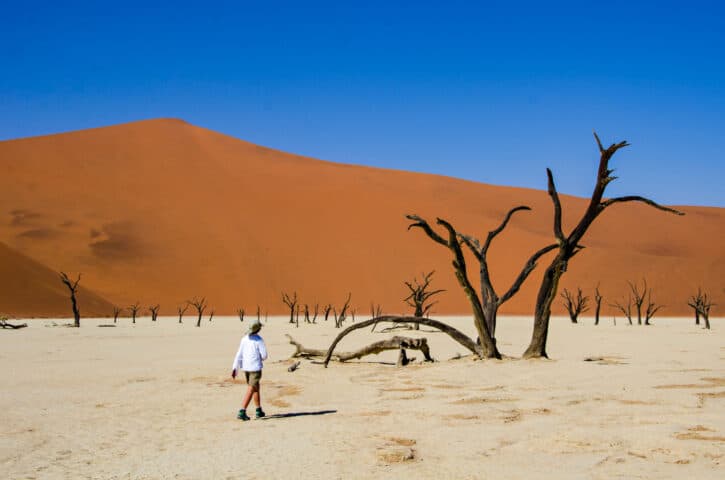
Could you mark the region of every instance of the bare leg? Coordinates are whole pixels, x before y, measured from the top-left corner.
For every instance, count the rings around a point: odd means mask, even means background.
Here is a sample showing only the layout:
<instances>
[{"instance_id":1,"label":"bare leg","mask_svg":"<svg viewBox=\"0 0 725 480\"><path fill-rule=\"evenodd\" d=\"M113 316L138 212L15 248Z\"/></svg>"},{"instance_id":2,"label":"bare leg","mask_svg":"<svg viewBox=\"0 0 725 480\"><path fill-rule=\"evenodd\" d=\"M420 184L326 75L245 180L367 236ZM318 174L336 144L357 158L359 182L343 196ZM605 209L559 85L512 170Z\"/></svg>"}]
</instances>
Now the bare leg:
<instances>
[{"instance_id":1,"label":"bare leg","mask_svg":"<svg viewBox=\"0 0 725 480\"><path fill-rule=\"evenodd\" d=\"M256 407L260 407L261 405L260 388L258 385L254 390L252 396L253 399Z\"/></svg>"},{"instance_id":2,"label":"bare leg","mask_svg":"<svg viewBox=\"0 0 725 480\"><path fill-rule=\"evenodd\" d=\"M255 388L251 386L248 386L247 390L243 399L242 406L243 409L246 409L250 402L253 396ZM258 391L257 393L257 399L258 397Z\"/></svg>"}]
</instances>

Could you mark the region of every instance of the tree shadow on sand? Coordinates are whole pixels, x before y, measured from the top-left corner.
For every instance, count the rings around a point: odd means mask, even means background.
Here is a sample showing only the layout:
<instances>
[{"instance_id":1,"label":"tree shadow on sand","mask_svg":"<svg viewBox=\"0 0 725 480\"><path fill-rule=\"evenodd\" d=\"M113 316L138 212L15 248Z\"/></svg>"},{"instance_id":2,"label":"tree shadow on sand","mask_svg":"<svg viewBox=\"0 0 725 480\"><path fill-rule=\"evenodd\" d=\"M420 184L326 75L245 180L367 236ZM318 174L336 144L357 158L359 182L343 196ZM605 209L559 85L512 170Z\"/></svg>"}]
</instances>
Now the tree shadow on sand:
<instances>
[{"instance_id":1,"label":"tree shadow on sand","mask_svg":"<svg viewBox=\"0 0 725 480\"><path fill-rule=\"evenodd\" d=\"M295 412L275 414L266 416L259 420L266 420L286 418L305 416L314 416L330 414L337 413L337 410L320 410L322 411L300 412Z\"/></svg>"}]
</instances>

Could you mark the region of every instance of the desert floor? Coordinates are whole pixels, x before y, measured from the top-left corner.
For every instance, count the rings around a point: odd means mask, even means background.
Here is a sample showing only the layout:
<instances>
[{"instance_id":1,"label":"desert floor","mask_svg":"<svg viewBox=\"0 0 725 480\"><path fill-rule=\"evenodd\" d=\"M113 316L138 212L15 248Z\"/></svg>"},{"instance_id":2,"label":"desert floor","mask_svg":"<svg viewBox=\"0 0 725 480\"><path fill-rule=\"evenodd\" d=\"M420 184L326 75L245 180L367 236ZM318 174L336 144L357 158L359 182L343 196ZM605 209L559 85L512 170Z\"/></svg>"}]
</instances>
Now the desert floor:
<instances>
[{"instance_id":1,"label":"desert floor","mask_svg":"<svg viewBox=\"0 0 725 480\"><path fill-rule=\"evenodd\" d=\"M395 368L396 351L345 364L331 363L329 368L304 360L296 372L287 371L293 349L283 334L289 333L307 347L326 348L337 333L332 321L295 327L282 317L270 317L261 332L271 353L263 374L263 402L269 419L241 422L235 418L245 386L229 377L231 363L245 328L235 317L220 317L197 328L189 315L180 326L175 318L163 317L153 324L149 318L119 319L117 328L97 328L113 320L84 320L80 329L53 326L68 320L30 320L29 329L0 331L0 471L6 479L96 478L100 479L441 478L699 478L725 478L725 323L714 318L712 332L696 327L692 319L656 319L652 327L612 325L611 317L595 328L590 317L575 325L564 318L553 318L549 339L550 360L528 361L512 359L498 361L448 360L463 349L445 335L427 330L397 334L427 336L436 363ZM518 357L528 343L532 322L530 318L508 317L499 320L499 345L504 354ZM349 350L387 336L364 329L343 340L341 350ZM470 317L444 318L471 335L474 331Z\"/></svg>"}]
</instances>

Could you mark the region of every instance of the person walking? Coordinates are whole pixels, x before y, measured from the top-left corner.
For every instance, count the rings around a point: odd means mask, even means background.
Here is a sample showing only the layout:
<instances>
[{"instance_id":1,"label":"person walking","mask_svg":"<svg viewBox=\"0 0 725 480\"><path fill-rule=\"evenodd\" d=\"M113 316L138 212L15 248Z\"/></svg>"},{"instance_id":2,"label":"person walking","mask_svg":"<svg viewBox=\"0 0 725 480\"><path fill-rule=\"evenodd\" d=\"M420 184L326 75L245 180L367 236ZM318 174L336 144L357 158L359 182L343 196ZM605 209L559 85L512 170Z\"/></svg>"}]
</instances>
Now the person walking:
<instances>
[{"instance_id":1,"label":"person walking","mask_svg":"<svg viewBox=\"0 0 725 480\"><path fill-rule=\"evenodd\" d=\"M232 379L236 378L238 372L243 371L248 387L242 402L242 407L238 413L237 418L244 421L251 420L245 411L252 399L256 407L255 417L259 419L266 416L261 406L260 383L262 375L263 363L267 358L268 355L264 341L258 333L262 326L259 320L253 320L249 327L247 334L242 338L232 368Z\"/></svg>"}]
</instances>

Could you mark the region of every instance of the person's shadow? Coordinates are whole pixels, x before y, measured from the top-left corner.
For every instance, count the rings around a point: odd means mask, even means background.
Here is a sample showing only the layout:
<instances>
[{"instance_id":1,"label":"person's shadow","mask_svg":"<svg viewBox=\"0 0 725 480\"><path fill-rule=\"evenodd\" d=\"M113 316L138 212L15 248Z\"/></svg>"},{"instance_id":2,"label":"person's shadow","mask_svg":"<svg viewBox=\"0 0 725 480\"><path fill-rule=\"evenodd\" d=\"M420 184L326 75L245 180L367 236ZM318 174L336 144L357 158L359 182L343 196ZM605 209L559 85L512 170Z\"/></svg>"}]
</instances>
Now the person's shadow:
<instances>
[{"instance_id":1,"label":"person's shadow","mask_svg":"<svg viewBox=\"0 0 725 480\"><path fill-rule=\"evenodd\" d=\"M286 418L305 416L312 416L325 415L330 414L337 413L337 410L323 410L319 411L303 412L298 412L282 413L270 415L263 417L259 420L281 419Z\"/></svg>"}]
</instances>

